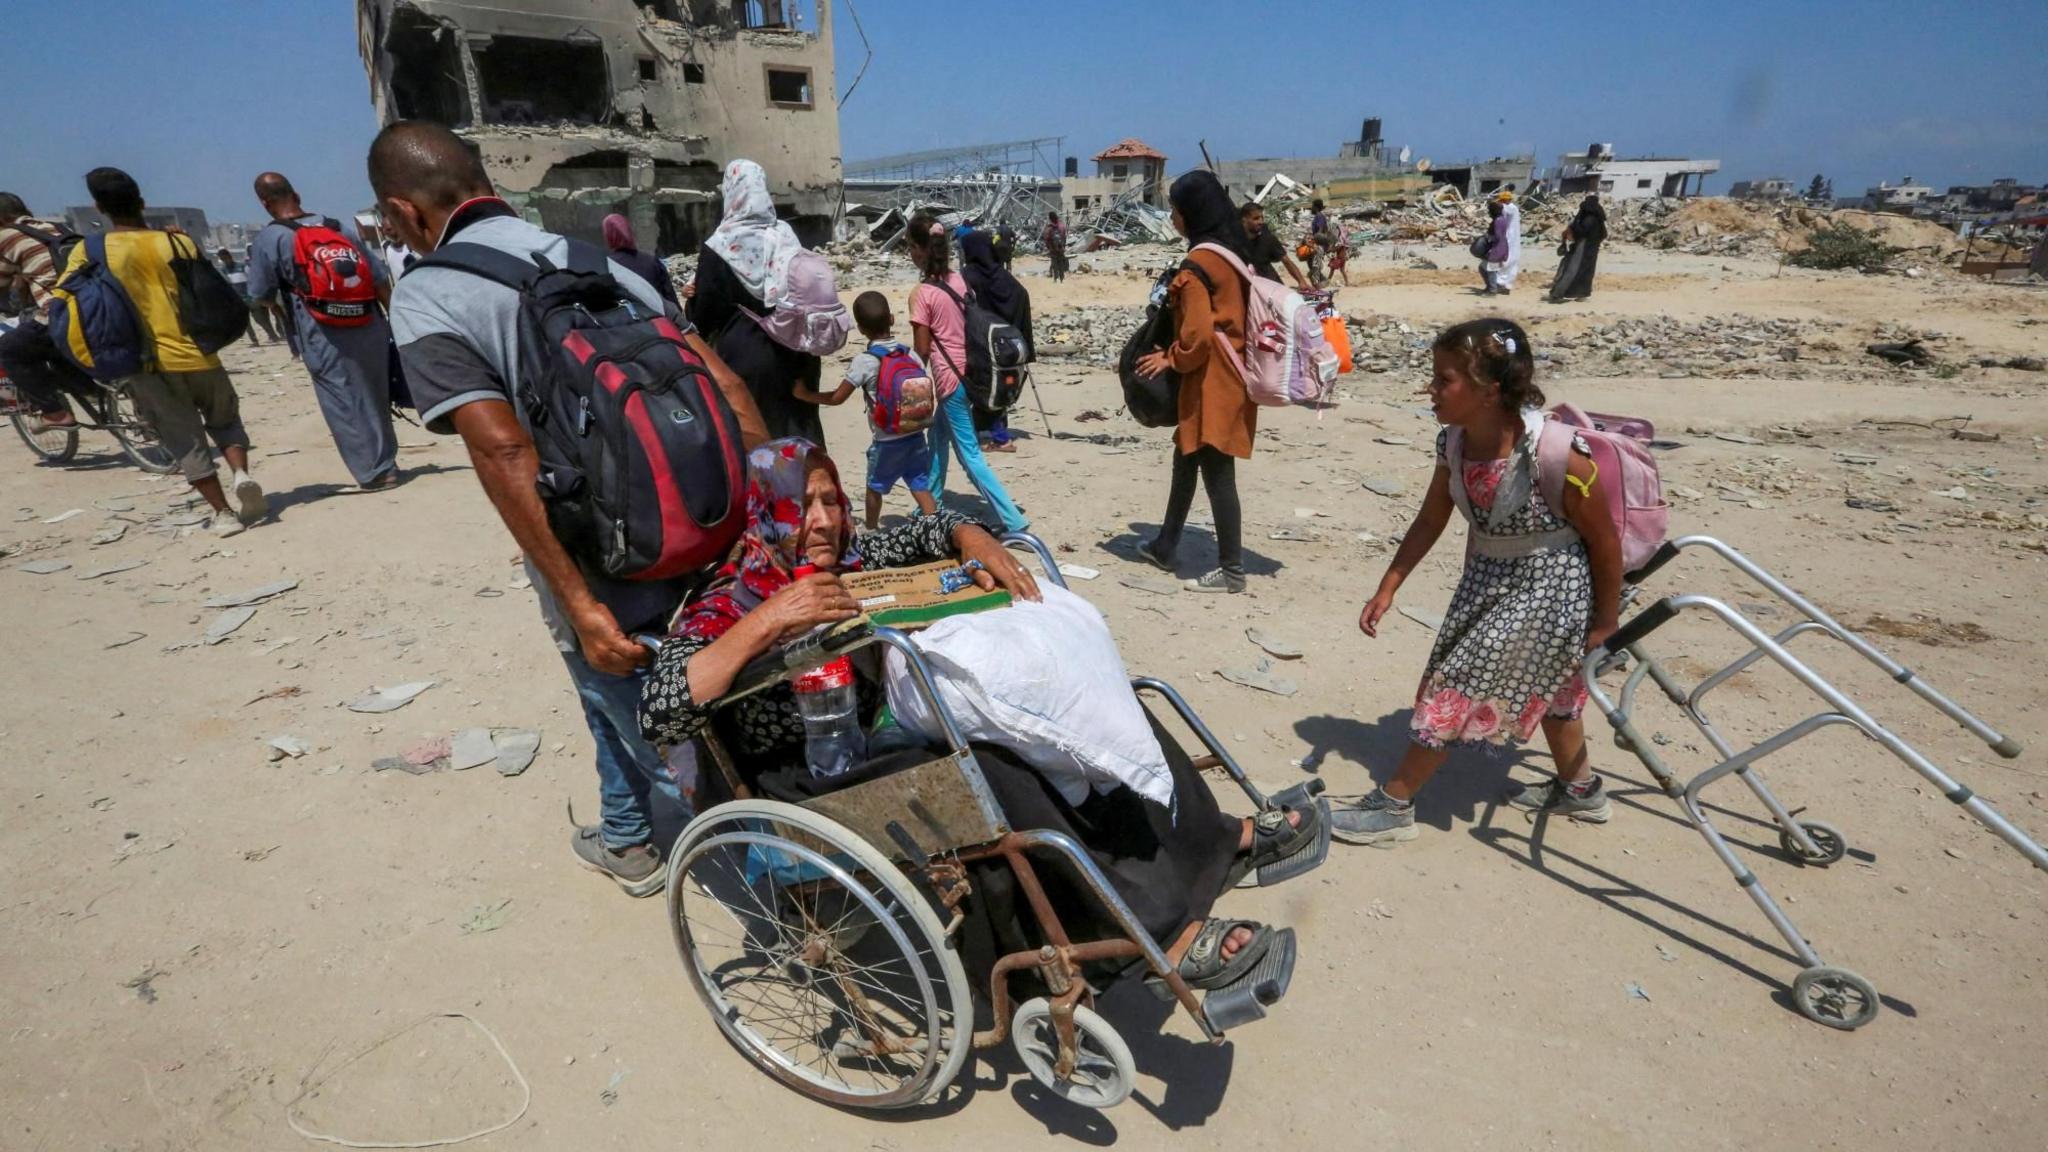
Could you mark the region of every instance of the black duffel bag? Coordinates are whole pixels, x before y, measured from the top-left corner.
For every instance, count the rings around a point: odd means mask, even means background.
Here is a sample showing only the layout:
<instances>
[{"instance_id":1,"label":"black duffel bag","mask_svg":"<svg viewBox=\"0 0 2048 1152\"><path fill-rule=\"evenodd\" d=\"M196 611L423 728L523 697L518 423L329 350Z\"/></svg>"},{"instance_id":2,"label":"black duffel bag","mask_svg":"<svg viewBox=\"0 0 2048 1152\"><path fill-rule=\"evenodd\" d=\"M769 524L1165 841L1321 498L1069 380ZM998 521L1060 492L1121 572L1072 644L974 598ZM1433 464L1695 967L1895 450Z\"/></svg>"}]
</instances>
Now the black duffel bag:
<instances>
[{"instance_id":1,"label":"black duffel bag","mask_svg":"<svg viewBox=\"0 0 2048 1152\"><path fill-rule=\"evenodd\" d=\"M1144 319L1123 347L1118 360L1118 371L1127 410L1140 425L1149 428L1171 427L1178 423L1180 375L1171 368L1155 376L1142 375L1137 368L1137 361L1150 352L1167 348L1177 339L1178 323L1166 290L1173 277L1183 268L1193 271L1207 286L1208 278L1198 265L1185 261L1162 273L1151 294L1155 302L1149 305Z\"/></svg>"}]
</instances>

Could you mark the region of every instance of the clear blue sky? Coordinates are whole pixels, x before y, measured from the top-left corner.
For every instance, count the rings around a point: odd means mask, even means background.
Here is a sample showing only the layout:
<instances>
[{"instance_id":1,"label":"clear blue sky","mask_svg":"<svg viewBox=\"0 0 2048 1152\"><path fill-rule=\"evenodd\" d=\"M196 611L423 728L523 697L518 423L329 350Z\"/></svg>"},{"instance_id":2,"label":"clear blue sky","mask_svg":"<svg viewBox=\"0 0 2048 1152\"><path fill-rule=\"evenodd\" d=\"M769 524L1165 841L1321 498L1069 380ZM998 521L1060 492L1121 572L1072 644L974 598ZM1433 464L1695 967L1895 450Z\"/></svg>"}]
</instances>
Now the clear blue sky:
<instances>
[{"instance_id":1,"label":"clear blue sky","mask_svg":"<svg viewBox=\"0 0 2048 1152\"><path fill-rule=\"evenodd\" d=\"M1497 16L1472 5L1181 0L1123 5L1050 0L1015 3L854 0L877 54L841 122L846 157L1055 134L1082 158L1128 134L1142 137L1171 156L1175 172L1196 162L1201 137L1219 157L1332 154L1368 114L1384 119L1387 139L1439 160L1533 149L1543 163L1598 139L1623 152L1718 156L1724 166L1711 191L1743 177L1831 175L1839 195L1909 174L1937 186L2008 176L2048 182L2048 1L1976 0L1960 5L1867 0L1722 0L1709 4L1556 0ZM100 163L128 168L154 204L200 206L215 220L259 219L249 181L267 167L287 172L314 206L330 212L369 204L362 159L375 126L357 53L351 0L63 0L37 8L38 45L11 36L0 69L0 184L43 212L85 202L81 174ZM842 89L862 56L844 3L835 4Z\"/></svg>"}]
</instances>

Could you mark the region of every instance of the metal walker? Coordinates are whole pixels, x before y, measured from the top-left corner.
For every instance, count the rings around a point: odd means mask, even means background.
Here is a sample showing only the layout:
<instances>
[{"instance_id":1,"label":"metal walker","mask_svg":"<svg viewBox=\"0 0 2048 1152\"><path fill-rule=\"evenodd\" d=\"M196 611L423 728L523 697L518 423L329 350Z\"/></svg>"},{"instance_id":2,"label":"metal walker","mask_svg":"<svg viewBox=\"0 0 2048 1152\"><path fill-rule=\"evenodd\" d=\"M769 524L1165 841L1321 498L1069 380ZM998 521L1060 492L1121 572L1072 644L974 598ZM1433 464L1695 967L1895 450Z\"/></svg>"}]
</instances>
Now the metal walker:
<instances>
[{"instance_id":1,"label":"metal walker","mask_svg":"<svg viewBox=\"0 0 2048 1152\"><path fill-rule=\"evenodd\" d=\"M1583 669L1590 696L1616 731L1616 744L1637 756L1806 967L1796 976L1791 989L1795 1007L1807 1018L1833 1028L1853 1031L1874 1019L1881 1005L1875 987L1854 971L1826 964L1707 817L1699 797L1704 788L1732 774L1740 778L1774 817L1783 849L1796 861L1823 867L1843 859L1848 847L1840 831L1821 821L1797 820L1754 769L1758 761L1829 725L1850 724L1893 754L2038 867L2048 871L2048 852L1972 791L1956 781L1788 651L1789 642L1806 633L1822 633L1842 642L2008 759L2019 755L2021 748L1856 633L1848 629L1732 547L1712 537L1694 535L1666 542L1645 566L1627 575L1628 583L1637 584L1689 548L1711 550L1805 618L1771 636L1725 602L1702 595L1670 595L1651 604L1585 657ZM1710 692L1767 656L1826 702L1826 708L1738 753L1707 717L1701 703ZM1683 611L1700 608L1719 618L1752 646L1751 650L1688 690L1641 647L1645 638ZM1685 782L1677 779L1630 717L1636 692L1647 676L1683 711L1712 746L1721 761ZM1634 662L1616 699L1598 684L1598 673L1623 663L1623 652Z\"/></svg>"}]
</instances>

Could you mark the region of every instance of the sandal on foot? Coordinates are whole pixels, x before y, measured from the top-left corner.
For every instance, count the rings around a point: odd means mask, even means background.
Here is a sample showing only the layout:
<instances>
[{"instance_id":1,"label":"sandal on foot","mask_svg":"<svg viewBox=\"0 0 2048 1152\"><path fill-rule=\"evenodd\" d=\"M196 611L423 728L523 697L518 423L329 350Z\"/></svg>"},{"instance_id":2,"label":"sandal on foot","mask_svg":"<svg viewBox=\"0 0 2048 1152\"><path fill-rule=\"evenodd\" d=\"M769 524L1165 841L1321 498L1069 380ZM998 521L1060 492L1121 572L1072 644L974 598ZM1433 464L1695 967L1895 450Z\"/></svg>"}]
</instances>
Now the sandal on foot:
<instances>
[{"instance_id":1,"label":"sandal on foot","mask_svg":"<svg viewBox=\"0 0 2048 1152\"><path fill-rule=\"evenodd\" d=\"M1256 966L1271 945L1275 934L1272 928L1254 921L1213 917L1206 921L1177 966L1177 971L1195 990L1208 990L1232 984ZM1223 942L1239 927L1250 931L1253 938L1233 955L1226 958L1223 954ZM1146 982L1156 994L1170 1000L1173 996L1162 978L1151 975Z\"/></svg>"},{"instance_id":2,"label":"sandal on foot","mask_svg":"<svg viewBox=\"0 0 2048 1152\"><path fill-rule=\"evenodd\" d=\"M1235 888L1247 876L1271 864L1288 858L1317 839L1323 819L1323 806L1317 802L1300 808L1278 807L1265 810L1253 817L1253 843L1249 849L1237 855L1226 875L1225 891ZM1287 819L1289 812L1299 815L1299 824L1290 824Z\"/></svg>"}]
</instances>

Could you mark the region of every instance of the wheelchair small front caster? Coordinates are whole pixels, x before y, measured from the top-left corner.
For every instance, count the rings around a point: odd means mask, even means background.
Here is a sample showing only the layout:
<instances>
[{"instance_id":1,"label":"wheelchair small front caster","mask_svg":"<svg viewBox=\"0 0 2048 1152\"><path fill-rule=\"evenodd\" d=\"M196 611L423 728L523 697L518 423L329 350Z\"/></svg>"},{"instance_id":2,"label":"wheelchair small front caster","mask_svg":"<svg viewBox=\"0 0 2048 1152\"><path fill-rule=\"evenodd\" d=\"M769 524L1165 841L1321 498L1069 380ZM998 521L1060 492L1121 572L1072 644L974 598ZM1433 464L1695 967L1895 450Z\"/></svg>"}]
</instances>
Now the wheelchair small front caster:
<instances>
[{"instance_id":1,"label":"wheelchair small front caster","mask_svg":"<svg viewBox=\"0 0 2048 1152\"><path fill-rule=\"evenodd\" d=\"M1802 850L1789 832L1781 831L1779 837L1781 848L1794 861L1803 864L1824 867L1840 861L1845 857L1847 849L1845 840L1839 830L1822 821L1799 821L1800 826L1819 853L1810 854Z\"/></svg>"},{"instance_id":2,"label":"wheelchair small front caster","mask_svg":"<svg viewBox=\"0 0 2048 1152\"><path fill-rule=\"evenodd\" d=\"M1135 1061L1128 1047L1111 1025L1091 1009L1076 1004L1073 1019L1077 1052L1073 1072L1063 1081L1054 1074L1059 1055L1059 1041L1048 1000L1037 997L1019 1006L1011 1023L1011 1041L1032 1076L1047 1089L1071 1103L1099 1110L1111 1108L1125 1100L1135 1087Z\"/></svg>"},{"instance_id":3,"label":"wheelchair small front caster","mask_svg":"<svg viewBox=\"0 0 2048 1152\"><path fill-rule=\"evenodd\" d=\"M1871 1022L1878 1014L1880 1001L1875 987L1858 974L1844 968L1822 965L1805 969L1794 980L1791 992L1797 1010L1809 1020L1837 1030L1853 1031Z\"/></svg>"}]
</instances>

